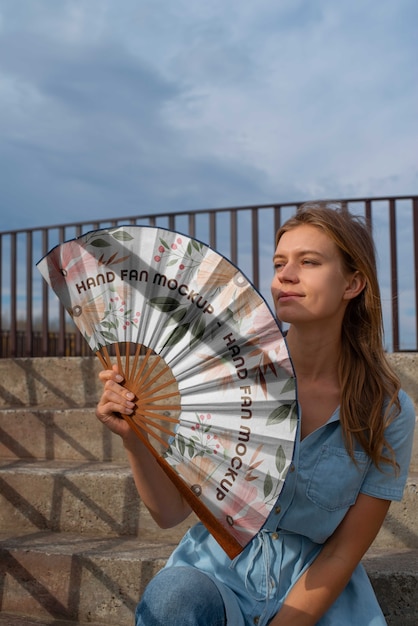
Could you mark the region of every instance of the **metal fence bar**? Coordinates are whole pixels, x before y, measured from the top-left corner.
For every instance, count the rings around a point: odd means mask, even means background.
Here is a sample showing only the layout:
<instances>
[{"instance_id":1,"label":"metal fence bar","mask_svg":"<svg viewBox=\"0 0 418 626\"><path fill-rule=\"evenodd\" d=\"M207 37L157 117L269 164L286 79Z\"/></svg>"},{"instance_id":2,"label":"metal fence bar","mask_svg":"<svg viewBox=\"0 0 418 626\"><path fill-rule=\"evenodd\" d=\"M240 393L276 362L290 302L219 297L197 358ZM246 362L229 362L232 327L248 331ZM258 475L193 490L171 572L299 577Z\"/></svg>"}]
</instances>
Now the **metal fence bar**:
<instances>
[{"instance_id":1,"label":"metal fence bar","mask_svg":"<svg viewBox=\"0 0 418 626\"><path fill-rule=\"evenodd\" d=\"M418 263L418 197L413 198L413 231L414 253L413 266L415 270L414 273L415 310L416 311L415 322L415 331L418 344L418 269L417 271Z\"/></svg>"},{"instance_id":2,"label":"metal fence bar","mask_svg":"<svg viewBox=\"0 0 418 626\"><path fill-rule=\"evenodd\" d=\"M390 234L390 251L391 285L392 320L392 331L393 351L398 352L400 347L399 336L399 311L398 288L398 283L397 266L398 268L397 255L396 208L394 199L392 197L389 201L389 212Z\"/></svg>"},{"instance_id":3,"label":"metal fence bar","mask_svg":"<svg viewBox=\"0 0 418 626\"><path fill-rule=\"evenodd\" d=\"M17 233L12 233L10 245L10 331L11 335L10 340L10 350L13 357L17 356L16 334L17 332Z\"/></svg>"}]
</instances>

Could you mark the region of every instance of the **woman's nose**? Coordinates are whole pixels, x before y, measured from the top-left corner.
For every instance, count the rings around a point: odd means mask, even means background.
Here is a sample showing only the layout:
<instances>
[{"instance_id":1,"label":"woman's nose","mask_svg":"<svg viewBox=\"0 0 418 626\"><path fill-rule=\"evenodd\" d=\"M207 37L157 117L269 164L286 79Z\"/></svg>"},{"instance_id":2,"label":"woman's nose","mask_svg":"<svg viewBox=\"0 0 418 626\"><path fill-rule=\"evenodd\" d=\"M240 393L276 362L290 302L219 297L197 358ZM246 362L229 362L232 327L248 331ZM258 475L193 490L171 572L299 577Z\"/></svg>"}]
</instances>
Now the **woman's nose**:
<instances>
[{"instance_id":1,"label":"woman's nose","mask_svg":"<svg viewBox=\"0 0 418 626\"><path fill-rule=\"evenodd\" d=\"M278 272L277 271L278 279L282 282L293 282L297 281L297 275L295 266L291 263L287 263L282 265Z\"/></svg>"}]
</instances>

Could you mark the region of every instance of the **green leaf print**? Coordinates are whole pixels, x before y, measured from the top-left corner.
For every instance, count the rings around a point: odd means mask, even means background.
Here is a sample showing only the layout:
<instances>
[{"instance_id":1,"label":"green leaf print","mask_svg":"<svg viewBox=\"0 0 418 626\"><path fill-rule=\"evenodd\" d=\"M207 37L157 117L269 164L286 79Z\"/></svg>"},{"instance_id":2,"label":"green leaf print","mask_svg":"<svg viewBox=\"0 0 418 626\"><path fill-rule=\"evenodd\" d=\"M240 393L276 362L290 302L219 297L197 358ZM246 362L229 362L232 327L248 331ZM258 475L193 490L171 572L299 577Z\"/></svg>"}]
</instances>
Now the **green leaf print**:
<instances>
[{"instance_id":1,"label":"green leaf print","mask_svg":"<svg viewBox=\"0 0 418 626\"><path fill-rule=\"evenodd\" d=\"M292 404L284 404L277 407L269 416L267 422L267 426L276 425L286 420L288 416L291 409Z\"/></svg>"},{"instance_id":2,"label":"green leaf print","mask_svg":"<svg viewBox=\"0 0 418 626\"><path fill-rule=\"evenodd\" d=\"M264 491L264 498L267 499L267 498L271 493L273 489L273 482L271 476L269 471L265 477L263 489Z\"/></svg>"},{"instance_id":3,"label":"green leaf print","mask_svg":"<svg viewBox=\"0 0 418 626\"><path fill-rule=\"evenodd\" d=\"M199 319L194 322L191 328L192 340L191 338L190 344L190 348L191 348L197 343L201 340L204 334L206 327L205 321L204 321L201 316Z\"/></svg>"},{"instance_id":4,"label":"green leaf print","mask_svg":"<svg viewBox=\"0 0 418 626\"><path fill-rule=\"evenodd\" d=\"M149 305L163 312L170 312L176 310L180 306L180 302L174 298L164 297L156 297L149 300Z\"/></svg>"},{"instance_id":5,"label":"green leaf print","mask_svg":"<svg viewBox=\"0 0 418 626\"><path fill-rule=\"evenodd\" d=\"M104 247L108 247L112 244L109 241L99 238L90 242L90 245L94 247L102 248Z\"/></svg>"},{"instance_id":6,"label":"green leaf print","mask_svg":"<svg viewBox=\"0 0 418 626\"><path fill-rule=\"evenodd\" d=\"M164 347L171 347L175 345L181 341L187 333L189 329L190 324L188 323L179 326L174 330L172 332L169 336L165 342Z\"/></svg>"},{"instance_id":7,"label":"green leaf print","mask_svg":"<svg viewBox=\"0 0 418 626\"><path fill-rule=\"evenodd\" d=\"M123 230L119 230L114 232L113 231L112 235L116 240L121 241L130 241L134 239L129 233Z\"/></svg>"},{"instance_id":8,"label":"green leaf print","mask_svg":"<svg viewBox=\"0 0 418 626\"><path fill-rule=\"evenodd\" d=\"M294 401L291 405L290 427L291 431L292 431L297 428L298 418L298 414L296 401Z\"/></svg>"},{"instance_id":9,"label":"green leaf print","mask_svg":"<svg viewBox=\"0 0 418 626\"><path fill-rule=\"evenodd\" d=\"M277 469L281 475L285 467L286 463L286 456L282 446L280 445L277 450L276 453L275 461Z\"/></svg>"},{"instance_id":10,"label":"green leaf print","mask_svg":"<svg viewBox=\"0 0 418 626\"><path fill-rule=\"evenodd\" d=\"M167 325L172 324L178 324L184 319L187 314L188 310L187 308L181 308L183 309L179 309L169 316L169 318L167 322Z\"/></svg>"},{"instance_id":11,"label":"green leaf print","mask_svg":"<svg viewBox=\"0 0 418 626\"><path fill-rule=\"evenodd\" d=\"M195 456L195 444L193 441L189 440L188 445L187 445L189 457L192 458Z\"/></svg>"},{"instance_id":12,"label":"green leaf print","mask_svg":"<svg viewBox=\"0 0 418 626\"><path fill-rule=\"evenodd\" d=\"M101 333L104 338L109 341L116 342L118 341L118 337L114 334L110 332L104 331L101 332Z\"/></svg>"},{"instance_id":13,"label":"green leaf print","mask_svg":"<svg viewBox=\"0 0 418 626\"><path fill-rule=\"evenodd\" d=\"M290 392L294 391L295 387L295 379L293 378L289 378L286 382L282 389L282 393Z\"/></svg>"},{"instance_id":14,"label":"green leaf print","mask_svg":"<svg viewBox=\"0 0 418 626\"><path fill-rule=\"evenodd\" d=\"M177 447L182 457L183 456L184 458L186 446L186 441L184 437L181 433L179 433L176 438L176 441Z\"/></svg>"}]
</instances>

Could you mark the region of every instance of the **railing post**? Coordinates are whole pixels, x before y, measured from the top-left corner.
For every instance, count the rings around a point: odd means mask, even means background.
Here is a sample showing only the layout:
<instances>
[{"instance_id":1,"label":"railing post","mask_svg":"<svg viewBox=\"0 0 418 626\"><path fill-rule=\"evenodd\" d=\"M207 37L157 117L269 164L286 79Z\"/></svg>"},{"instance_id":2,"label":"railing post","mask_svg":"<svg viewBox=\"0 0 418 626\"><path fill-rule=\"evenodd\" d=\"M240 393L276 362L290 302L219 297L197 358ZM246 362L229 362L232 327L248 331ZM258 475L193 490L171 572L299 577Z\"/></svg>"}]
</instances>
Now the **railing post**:
<instances>
[{"instance_id":1,"label":"railing post","mask_svg":"<svg viewBox=\"0 0 418 626\"><path fill-rule=\"evenodd\" d=\"M18 355L17 346L17 234L12 232L10 244L10 317L11 315L10 324L10 356L15 357Z\"/></svg>"},{"instance_id":2,"label":"railing post","mask_svg":"<svg viewBox=\"0 0 418 626\"><path fill-rule=\"evenodd\" d=\"M393 350L394 352L398 352L400 347L399 338L399 307L398 290L397 257L397 236L396 219L395 202L392 197L389 201L389 212L390 234L390 251L391 285L392 324Z\"/></svg>"},{"instance_id":3,"label":"railing post","mask_svg":"<svg viewBox=\"0 0 418 626\"><path fill-rule=\"evenodd\" d=\"M413 198L413 231L414 253L413 265L414 271L414 280L415 302L415 323L416 343L418 346L418 197Z\"/></svg>"},{"instance_id":4,"label":"railing post","mask_svg":"<svg viewBox=\"0 0 418 626\"><path fill-rule=\"evenodd\" d=\"M258 290L260 282L259 267L259 235L258 212L258 208L253 208L251 212L252 236L252 281Z\"/></svg>"},{"instance_id":5,"label":"railing post","mask_svg":"<svg viewBox=\"0 0 418 626\"><path fill-rule=\"evenodd\" d=\"M26 254L26 312L25 335L25 356L30 357L33 352L33 287L32 283L33 279L32 261L33 255L33 249L32 232L30 229L27 233Z\"/></svg>"}]
</instances>

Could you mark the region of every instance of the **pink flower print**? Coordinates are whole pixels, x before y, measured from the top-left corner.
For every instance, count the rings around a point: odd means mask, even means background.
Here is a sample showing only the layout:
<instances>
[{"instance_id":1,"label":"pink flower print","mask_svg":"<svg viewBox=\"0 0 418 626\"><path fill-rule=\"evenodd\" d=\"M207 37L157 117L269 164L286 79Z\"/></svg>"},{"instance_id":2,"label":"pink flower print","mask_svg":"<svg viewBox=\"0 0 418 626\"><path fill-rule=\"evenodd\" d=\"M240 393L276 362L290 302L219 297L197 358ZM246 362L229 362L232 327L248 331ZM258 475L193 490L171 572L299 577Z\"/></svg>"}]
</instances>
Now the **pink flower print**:
<instances>
[{"instance_id":1,"label":"pink flower print","mask_svg":"<svg viewBox=\"0 0 418 626\"><path fill-rule=\"evenodd\" d=\"M260 499L258 489L254 484L244 480L234 486L234 491L229 492L224 501L224 506L220 514L217 516L220 521L238 541L241 545L245 545L256 533L264 523L269 513L269 510L264 501Z\"/></svg>"},{"instance_id":2,"label":"pink flower print","mask_svg":"<svg viewBox=\"0 0 418 626\"><path fill-rule=\"evenodd\" d=\"M98 263L97 259L92 255L75 240L66 243L53 249L47 257L51 286L58 295L67 285L67 284L84 278L91 273L97 274Z\"/></svg>"},{"instance_id":3,"label":"pink flower print","mask_svg":"<svg viewBox=\"0 0 418 626\"><path fill-rule=\"evenodd\" d=\"M105 316L106 306L104 299L100 296L92 299L86 296L84 299L75 304L69 312L73 319L77 327L83 335L90 337L94 335L97 330L97 327L101 322Z\"/></svg>"},{"instance_id":4,"label":"pink flower print","mask_svg":"<svg viewBox=\"0 0 418 626\"><path fill-rule=\"evenodd\" d=\"M214 253L207 255L200 264L196 279L198 285L203 286L209 284L214 288L223 287L228 284L228 282L232 280L237 271L235 267L230 264L227 260Z\"/></svg>"},{"instance_id":5,"label":"pink flower print","mask_svg":"<svg viewBox=\"0 0 418 626\"><path fill-rule=\"evenodd\" d=\"M204 489L206 483L211 480L211 477L217 466L213 460L207 456L198 455L194 457L186 463L179 463L176 467L176 469L179 474L192 490L196 496L200 496Z\"/></svg>"},{"instance_id":6,"label":"pink flower print","mask_svg":"<svg viewBox=\"0 0 418 626\"><path fill-rule=\"evenodd\" d=\"M197 283L203 287L206 285L210 288L220 289L216 299L216 309L219 310L230 308L235 314L239 314L240 318L251 316L259 301L259 296L256 290L238 270L227 260L214 254L205 257L201 263L196 277Z\"/></svg>"},{"instance_id":7,"label":"pink flower print","mask_svg":"<svg viewBox=\"0 0 418 626\"><path fill-rule=\"evenodd\" d=\"M258 311L252 320L253 324L252 328L249 330L250 334L256 335L256 339L252 341L256 347L251 355L261 354L261 364L267 366L272 363L277 364L291 377L295 376L293 370L285 341L275 321L270 312L266 307Z\"/></svg>"},{"instance_id":8,"label":"pink flower print","mask_svg":"<svg viewBox=\"0 0 418 626\"><path fill-rule=\"evenodd\" d=\"M231 372L229 363L225 360L217 357L213 357L213 355L197 354L197 355L203 362L207 362L210 367L203 367L201 375L202 382L210 382L217 381L217 384L222 390L227 388L235 383L233 375Z\"/></svg>"}]
</instances>

